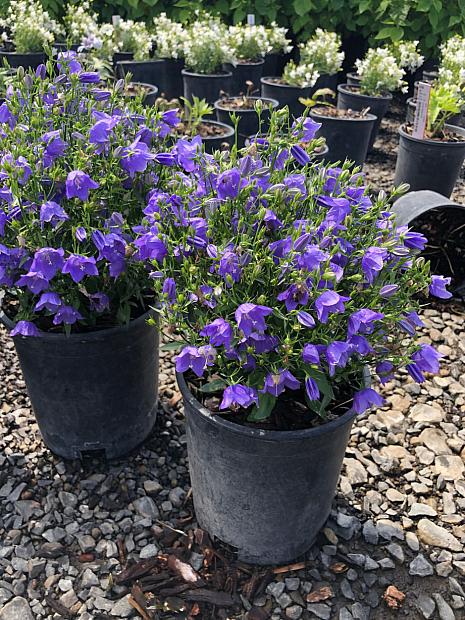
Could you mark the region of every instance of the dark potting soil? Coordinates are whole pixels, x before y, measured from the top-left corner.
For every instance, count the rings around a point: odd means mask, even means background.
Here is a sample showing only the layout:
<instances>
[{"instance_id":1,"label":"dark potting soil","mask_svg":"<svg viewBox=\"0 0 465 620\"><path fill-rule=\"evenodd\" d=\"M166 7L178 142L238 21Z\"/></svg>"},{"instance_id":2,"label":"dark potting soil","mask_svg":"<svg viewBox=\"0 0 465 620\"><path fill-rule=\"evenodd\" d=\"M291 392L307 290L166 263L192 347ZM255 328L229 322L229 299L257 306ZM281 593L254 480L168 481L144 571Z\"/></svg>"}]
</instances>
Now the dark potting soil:
<instances>
[{"instance_id":1,"label":"dark potting soil","mask_svg":"<svg viewBox=\"0 0 465 620\"><path fill-rule=\"evenodd\" d=\"M105 313L98 316L95 325L91 326L84 326L77 323L71 326L71 333L86 333L104 330L121 326L114 313ZM156 302L155 298L151 296L147 296L142 302L135 300L131 308L131 313L128 321L135 320L145 314ZM18 310L18 299L9 293L5 293L4 297L0 297L0 306L5 315L14 321ZM63 325L53 326L53 316L41 316L34 321L39 330L49 333L63 333Z\"/></svg>"},{"instance_id":2,"label":"dark potting soil","mask_svg":"<svg viewBox=\"0 0 465 620\"><path fill-rule=\"evenodd\" d=\"M129 83L126 87L124 93L126 96L130 97L143 96L150 92L153 90L143 84Z\"/></svg>"},{"instance_id":3,"label":"dark potting soil","mask_svg":"<svg viewBox=\"0 0 465 620\"><path fill-rule=\"evenodd\" d=\"M369 110L368 106L365 110L357 111L349 109L345 110L330 106L323 106L321 107L314 107L312 110L316 113L322 116L332 118L339 118L347 120L365 118Z\"/></svg>"},{"instance_id":4,"label":"dark potting soil","mask_svg":"<svg viewBox=\"0 0 465 620\"><path fill-rule=\"evenodd\" d=\"M465 139L463 135L454 132L446 129L438 136L432 136L427 132L425 132L425 138L437 142L452 142L454 143L459 142L463 142ZM407 123L404 128L406 132L411 136L413 132L413 126L411 123Z\"/></svg>"},{"instance_id":5,"label":"dark potting soil","mask_svg":"<svg viewBox=\"0 0 465 620\"><path fill-rule=\"evenodd\" d=\"M195 130L193 130L187 125L181 122L181 123L177 125L177 133L186 136L192 136L199 135L203 138L214 137L220 137L225 135L228 133L228 129L222 126L211 123L207 121L203 121L196 126Z\"/></svg>"},{"instance_id":6,"label":"dark potting soil","mask_svg":"<svg viewBox=\"0 0 465 620\"><path fill-rule=\"evenodd\" d=\"M252 411L252 407L235 410L219 410L222 398L222 389L214 393L207 394L201 391L200 387L206 383L190 372L187 376L187 381L190 389L197 399L210 411L231 422L251 428L273 431L293 431L314 428L340 417L347 412L352 402L352 392L345 385L337 394L337 400L338 404L331 406L330 410L324 418L308 408L306 403L304 390L285 392L278 398L275 406L269 418L256 422L252 422L247 419ZM212 380L218 379L217 375L213 376Z\"/></svg>"},{"instance_id":7,"label":"dark potting soil","mask_svg":"<svg viewBox=\"0 0 465 620\"><path fill-rule=\"evenodd\" d=\"M253 98L245 96L235 97L225 98L221 100L220 104L221 108L228 110L230 109L237 110L254 110L255 104L258 98ZM266 100L264 103L266 104Z\"/></svg>"}]
</instances>

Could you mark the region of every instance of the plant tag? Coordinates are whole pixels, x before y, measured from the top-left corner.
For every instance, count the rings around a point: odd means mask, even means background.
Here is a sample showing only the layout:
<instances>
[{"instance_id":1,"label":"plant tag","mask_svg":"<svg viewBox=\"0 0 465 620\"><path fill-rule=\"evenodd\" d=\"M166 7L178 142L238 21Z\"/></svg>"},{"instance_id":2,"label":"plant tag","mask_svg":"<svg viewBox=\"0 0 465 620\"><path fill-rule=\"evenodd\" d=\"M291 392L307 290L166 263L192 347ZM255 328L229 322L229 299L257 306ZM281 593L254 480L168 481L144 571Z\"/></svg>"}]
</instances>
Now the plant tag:
<instances>
[{"instance_id":1,"label":"plant tag","mask_svg":"<svg viewBox=\"0 0 465 620\"><path fill-rule=\"evenodd\" d=\"M253 14L248 14L247 17L247 23L250 27L251 26L255 25L255 15Z\"/></svg>"},{"instance_id":2,"label":"plant tag","mask_svg":"<svg viewBox=\"0 0 465 620\"><path fill-rule=\"evenodd\" d=\"M412 136L415 138L422 139L424 138L428 115L428 111L431 88L431 83L423 82L418 83L417 97L417 101L414 119Z\"/></svg>"},{"instance_id":3,"label":"plant tag","mask_svg":"<svg viewBox=\"0 0 465 620\"><path fill-rule=\"evenodd\" d=\"M115 27L119 25L121 19L120 15L113 15L112 18L112 25Z\"/></svg>"}]
</instances>

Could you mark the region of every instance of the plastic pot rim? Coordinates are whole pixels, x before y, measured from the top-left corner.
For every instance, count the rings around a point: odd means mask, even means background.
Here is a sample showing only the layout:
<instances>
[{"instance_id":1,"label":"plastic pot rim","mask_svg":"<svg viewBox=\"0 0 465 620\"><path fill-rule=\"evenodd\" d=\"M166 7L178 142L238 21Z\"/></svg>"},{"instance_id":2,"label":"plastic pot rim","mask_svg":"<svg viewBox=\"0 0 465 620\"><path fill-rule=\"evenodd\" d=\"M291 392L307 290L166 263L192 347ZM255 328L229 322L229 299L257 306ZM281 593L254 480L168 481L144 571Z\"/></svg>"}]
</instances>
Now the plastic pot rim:
<instances>
[{"instance_id":1,"label":"plastic pot rim","mask_svg":"<svg viewBox=\"0 0 465 620\"><path fill-rule=\"evenodd\" d=\"M253 66L257 66L264 65L265 61L266 60L262 59L257 61L252 60L248 60L238 61L236 63L230 62L223 63L226 65L229 65L235 68L239 66L246 66L250 65Z\"/></svg>"},{"instance_id":2,"label":"plastic pot rim","mask_svg":"<svg viewBox=\"0 0 465 620\"><path fill-rule=\"evenodd\" d=\"M281 83L272 80L278 80L283 79L279 76L265 76L260 79L261 83L264 84L285 89L303 90L307 90L313 88L313 86L308 86L302 87Z\"/></svg>"},{"instance_id":3,"label":"plastic pot rim","mask_svg":"<svg viewBox=\"0 0 465 620\"><path fill-rule=\"evenodd\" d=\"M206 137L200 136L202 141L207 140L216 140L229 137L235 134L235 128L220 121L216 120L204 119L202 122L209 124L213 124L214 125L223 127L228 129L228 132L221 136L204 136Z\"/></svg>"},{"instance_id":4,"label":"plastic pot rim","mask_svg":"<svg viewBox=\"0 0 465 620\"><path fill-rule=\"evenodd\" d=\"M447 147L454 148L463 148L465 145L465 128L460 127L455 125L445 124L445 128L453 130L455 133L460 134L463 138L463 140L458 142L433 140L428 138L416 138L407 133L404 128L406 124L402 124L398 130L400 136L405 139L409 141L436 147L441 148Z\"/></svg>"},{"instance_id":5,"label":"plastic pot rim","mask_svg":"<svg viewBox=\"0 0 465 620\"><path fill-rule=\"evenodd\" d=\"M320 119L326 119L338 121L351 122L371 122L376 120L377 116L373 114L369 113L365 114L363 117L345 118L324 115L317 112L312 108L309 113L310 116Z\"/></svg>"},{"instance_id":6,"label":"plastic pot rim","mask_svg":"<svg viewBox=\"0 0 465 620\"><path fill-rule=\"evenodd\" d=\"M72 333L68 336L63 333L58 333L42 332L39 337L35 337L18 335L13 337L23 340L30 339L44 341L56 341L60 339L64 341L81 341L81 342L98 340L104 338L108 335L112 336L117 334L126 332L134 326L147 321L148 318L155 316L155 311L151 309L144 314L125 325L96 330L80 333ZM15 327L15 323L5 314L1 305L1 297L0 299L0 322L10 331Z\"/></svg>"},{"instance_id":7,"label":"plastic pot rim","mask_svg":"<svg viewBox=\"0 0 465 620\"><path fill-rule=\"evenodd\" d=\"M218 99L218 100L214 102L214 108L224 111L234 112L242 114L251 113L251 112L256 113L255 109L239 109L221 105L224 99ZM254 96L250 96L246 99L251 99L255 101L261 101L268 105L271 104L273 109L279 105L279 102L275 99L267 97ZM225 99L229 100L243 99L243 96L232 96Z\"/></svg>"},{"instance_id":8,"label":"plastic pot rim","mask_svg":"<svg viewBox=\"0 0 465 620\"><path fill-rule=\"evenodd\" d=\"M345 83L337 85L337 91L348 95L352 95L363 99L372 100L386 100L390 101L394 98L391 92L387 92L383 95L367 95L359 92L359 87ZM355 91L352 89L357 89Z\"/></svg>"},{"instance_id":9,"label":"plastic pot rim","mask_svg":"<svg viewBox=\"0 0 465 620\"><path fill-rule=\"evenodd\" d=\"M220 417L219 415L214 414L198 401L189 389L182 373L176 372L176 376L177 382L184 400L200 415L219 427L237 435L250 437L262 441L279 443L291 441L298 441L311 437L315 437L329 433L340 426L344 425L350 420L358 416L354 410L349 410L341 416L335 419L313 428L290 431L273 431L262 429L256 429L240 425Z\"/></svg>"},{"instance_id":10,"label":"plastic pot rim","mask_svg":"<svg viewBox=\"0 0 465 620\"><path fill-rule=\"evenodd\" d=\"M158 86L138 81L131 81L130 80L129 85L136 85L145 87L146 88L148 92L145 93L145 95L153 94L157 94L159 89L158 90ZM131 96L133 95L129 95L127 96Z\"/></svg>"},{"instance_id":11,"label":"plastic pot rim","mask_svg":"<svg viewBox=\"0 0 465 620\"><path fill-rule=\"evenodd\" d=\"M127 65L139 65L154 64L158 64L163 62L167 59L161 58L150 58L152 59L142 60L121 60L116 63L118 65L126 66Z\"/></svg>"},{"instance_id":12,"label":"plastic pot rim","mask_svg":"<svg viewBox=\"0 0 465 620\"><path fill-rule=\"evenodd\" d=\"M181 70L181 74L184 76L207 78L217 79L226 78L232 77L232 71L223 71L219 73L209 74L200 73L194 72L184 68Z\"/></svg>"}]
</instances>

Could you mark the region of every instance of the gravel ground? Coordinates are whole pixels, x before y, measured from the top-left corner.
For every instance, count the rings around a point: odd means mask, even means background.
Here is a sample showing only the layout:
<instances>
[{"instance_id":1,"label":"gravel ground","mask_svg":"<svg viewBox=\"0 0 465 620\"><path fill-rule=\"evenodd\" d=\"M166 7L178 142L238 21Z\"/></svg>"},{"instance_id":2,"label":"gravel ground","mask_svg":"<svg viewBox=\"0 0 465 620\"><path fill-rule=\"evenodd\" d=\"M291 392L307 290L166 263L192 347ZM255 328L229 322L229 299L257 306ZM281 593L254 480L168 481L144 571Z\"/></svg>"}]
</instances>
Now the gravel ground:
<instances>
[{"instance_id":1,"label":"gravel ground","mask_svg":"<svg viewBox=\"0 0 465 620\"><path fill-rule=\"evenodd\" d=\"M124 618L205 620L326 619L389 620L394 618L456 620L465 619L465 432L462 421L465 408L465 314L461 306L424 310L424 342L433 342L445 356L440 375L418 387L405 375L385 386L386 407L356 420L331 516L312 551L293 566L260 570L236 563L230 551L214 545L196 527L191 501L181 401L175 385L170 353L162 353L159 417L152 436L127 459L108 463L101 461L65 462L51 454L42 443L30 407L12 343L4 330L0 329L0 593L0 620L20 620L72 618L79 620L110 620ZM393 177L396 139L395 128L402 110L395 106L378 143L384 151L371 157L365 171L374 186L388 189ZM205 579L204 603L196 590L188 603L185 588L186 574L188 580ZM463 180L455 196L465 196ZM145 594L134 584L138 575ZM163 578L164 590L156 582Z\"/></svg>"}]
</instances>

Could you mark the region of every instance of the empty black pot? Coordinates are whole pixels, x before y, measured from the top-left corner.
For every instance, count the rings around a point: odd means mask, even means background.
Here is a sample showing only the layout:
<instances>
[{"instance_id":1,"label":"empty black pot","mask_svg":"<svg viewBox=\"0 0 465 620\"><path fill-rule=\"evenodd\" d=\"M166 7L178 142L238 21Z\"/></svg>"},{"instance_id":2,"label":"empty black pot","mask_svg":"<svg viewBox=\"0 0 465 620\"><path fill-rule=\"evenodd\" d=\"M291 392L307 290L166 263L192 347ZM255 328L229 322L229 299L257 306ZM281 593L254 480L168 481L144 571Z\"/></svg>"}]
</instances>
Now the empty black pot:
<instances>
[{"instance_id":1,"label":"empty black pot","mask_svg":"<svg viewBox=\"0 0 465 620\"><path fill-rule=\"evenodd\" d=\"M394 182L395 186L404 183L409 184L412 191L428 189L439 193L447 197L451 195L462 167L465 156L465 129L447 124L445 128L463 137L463 140L458 142L446 142L435 140L414 138L405 131L404 127L399 128L400 137Z\"/></svg>"},{"instance_id":2,"label":"empty black pot","mask_svg":"<svg viewBox=\"0 0 465 620\"><path fill-rule=\"evenodd\" d=\"M352 86L359 86L361 81L361 79L356 72L350 72L346 74L346 81L347 85Z\"/></svg>"},{"instance_id":3,"label":"empty black pot","mask_svg":"<svg viewBox=\"0 0 465 620\"><path fill-rule=\"evenodd\" d=\"M263 77L261 80L263 97L277 100L279 103L279 109L287 105L289 109L290 116L296 118L302 115L306 108L303 104L299 102L299 98L310 98L314 91L314 87L310 87L300 88L280 83L278 77Z\"/></svg>"},{"instance_id":4,"label":"empty black pot","mask_svg":"<svg viewBox=\"0 0 465 620\"><path fill-rule=\"evenodd\" d=\"M151 314L147 313L125 326L86 333L69 335L45 333L38 337L14 336L14 342L32 406L45 444L55 453L65 458L72 459L90 455L99 455L114 458L126 454L144 440L153 428L156 419L159 359L158 330L146 323ZM0 311L0 320L11 330L14 324Z\"/></svg>"},{"instance_id":5,"label":"empty black pot","mask_svg":"<svg viewBox=\"0 0 465 620\"><path fill-rule=\"evenodd\" d=\"M11 68L15 68L22 67L26 69L36 69L41 64L45 63L47 58L46 54L44 52L24 53L11 52L0 49L0 64L2 64L5 59Z\"/></svg>"},{"instance_id":6,"label":"empty black pot","mask_svg":"<svg viewBox=\"0 0 465 620\"><path fill-rule=\"evenodd\" d=\"M191 102L193 101L193 96L206 100L209 104L213 105L215 101L219 99L224 92L226 94L231 92L232 74L229 70L218 74L200 74L183 69L181 73L183 78L183 87L184 97Z\"/></svg>"},{"instance_id":7,"label":"empty black pot","mask_svg":"<svg viewBox=\"0 0 465 620\"><path fill-rule=\"evenodd\" d=\"M317 122L322 124L315 137L324 137L329 148L331 159L334 162L338 161L343 162L347 159L359 166L363 165L366 159L370 139L373 127L376 121L376 116L372 114L367 114L363 117L343 118L327 115L325 115L324 108L312 108L309 115Z\"/></svg>"},{"instance_id":8,"label":"empty black pot","mask_svg":"<svg viewBox=\"0 0 465 620\"><path fill-rule=\"evenodd\" d=\"M177 374L177 379L184 401L187 426L187 444L195 513L201 527L224 542L237 548L239 560L263 565L289 562L307 551L329 515L353 421L356 414L350 412L316 428L296 431L270 431L242 426L211 413L192 395L182 375Z\"/></svg>"},{"instance_id":9,"label":"empty black pot","mask_svg":"<svg viewBox=\"0 0 465 620\"><path fill-rule=\"evenodd\" d=\"M277 108L279 104L277 100L258 97L247 97L247 101L261 101L263 105L260 118L261 122L261 129L259 125L259 116L254 109L241 109L230 105L231 101L240 100L243 98L238 97L217 100L214 104L218 121L231 125L230 113L234 112L239 117L238 128L238 146L242 147L248 137L261 131L266 131L269 125L270 114L270 110Z\"/></svg>"},{"instance_id":10,"label":"empty black pot","mask_svg":"<svg viewBox=\"0 0 465 620\"><path fill-rule=\"evenodd\" d=\"M239 62L235 65L230 63L226 63L223 68L227 71L232 73L231 86L231 90L229 94L232 96L243 94L247 94L249 91L248 86L245 82L251 82L253 85L251 92L260 94L261 84L260 80L263 74L264 60L260 60L253 62Z\"/></svg>"},{"instance_id":11,"label":"empty black pot","mask_svg":"<svg viewBox=\"0 0 465 620\"><path fill-rule=\"evenodd\" d=\"M183 64L182 61L174 61L170 59L153 59L146 61L138 61L130 60L117 62L117 77L124 77L127 73L131 73L133 81L154 85L158 87L159 94L167 99L178 98L182 95L182 85L181 72Z\"/></svg>"},{"instance_id":12,"label":"empty black pot","mask_svg":"<svg viewBox=\"0 0 465 620\"><path fill-rule=\"evenodd\" d=\"M362 94L356 90L354 86L348 88L347 84L337 86L338 95L337 104L338 109L350 109L360 111L369 108L370 113L376 116L376 120L373 126L368 147L368 151L372 148L378 134L381 122L389 107L392 97L392 93L387 93L382 96L370 96Z\"/></svg>"}]
</instances>

